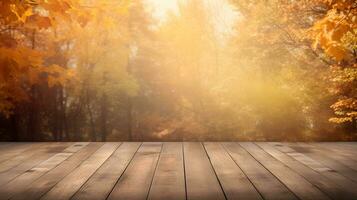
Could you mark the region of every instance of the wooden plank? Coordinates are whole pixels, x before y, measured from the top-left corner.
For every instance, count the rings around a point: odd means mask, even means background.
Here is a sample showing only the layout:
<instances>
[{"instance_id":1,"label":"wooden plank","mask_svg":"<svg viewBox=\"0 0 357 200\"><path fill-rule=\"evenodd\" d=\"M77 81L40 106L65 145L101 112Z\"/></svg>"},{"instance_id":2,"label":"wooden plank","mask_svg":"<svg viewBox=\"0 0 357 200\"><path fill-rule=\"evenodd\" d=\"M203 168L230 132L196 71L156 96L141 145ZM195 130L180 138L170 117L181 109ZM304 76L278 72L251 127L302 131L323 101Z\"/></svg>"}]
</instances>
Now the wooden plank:
<instances>
[{"instance_id":1,"label":"wooden plank","mask_svg":"<svg viewBox=\"0 0 357 200\"><path fill-rule=\"evenodd\" d=\"M43 148L47 148L50 144L54 145L51 143L32 143L30 147L24 151L15 149L15 153L10 153L8 154L4 153L4 161L0 163L0 173L4 172L11 169L12 168L17 166L23 162L27 159L28 159L35 154L39 152L43 151Z\"/></svg>"},{"instance_id":2,"label":"wooden plank","mask_svg":"<svg viewBox=\"0 0 357 200\"><path fill-rule=\"evenodd\" d=\"M283 163L290 168L302 176L311 183L313 184L326 194L333 199L357 199L357 192L352 191L352 192L347 191L342 187L338 185L334 182L321 174L310 168L273 147L273 145L268 143L262 142L257 143L264 151L268 153L276 159Z\"/></svg>"},{"instance_id":3,"label":"wooden plank","mask_svg":"<svg viewBox=\"0 0 357 200\"><path fill-rule=\"evenodd\" d=\"M332 169L313 159L303 153L298 152L291 148L292 147L286 146L289 144L283 143L271 143L277 148L281 151L285 153L295 159L314 170L318 172L333 171Z\"/></svg>"},{"instance_id":4,"label":"wooden plank","mask_svg":"<svg viewBox=\"0 0 357 200\"><path fill-rule=\"evenodd\" d=\"M113 189L108 198L109 199L123 199L127 200L128 199L132 200L141 199L146 199L147 197L152 180L157 164L158 159L162 148L162 143L148 143L144 142L141 146L131 162Z\"/></svg>"},{"instance_id":5,"label":"wooden plank","mask_svg":"<svg viewBox=\"0 0 357 200\"><path fill-rule=\"evenodd\" d=\"M153 200L159 200L163 199L178 200L185 199L186 194L185 191L185 184L183 156L183 150L182 143L173 143L164 143L163 147L158 163L157 169L154 176L148 199Z\"/></svg>"},{"instance_id":6,"label":"wooden plank","mask_svg":"<svg viewBox=\"0 0 357 200\"><path fill-rule=\"evenodd\" d=\"M16 177L20 175L45 160L57 153L62 151L65 148L71 144L69 143L53 143L43 146L45 147L24 161L20 164L4 172L0 173L0 185L3 185L9 182Z\"/></svg>"},{"instance_id":7,"label":"wooden plank","mask_svg":"<svg viewBox=\"0 0 357 200\"><path fill-rule=\"evenodd\" d=\"M184 144L184 153L185 171L187 194L187 199L202 199L211 200L225 199L224 193L217 178L202 144L195 142L188 142Z\"/></svg>"},{"instance_id":8,"label":"wooden plank","mask_svg":"<svg viewBox=\"0 0 357 200\"><path fill-rule=\"evenodd\" d=\"M13 150L19 148L25 144L30 144L32 143L18 142L0 142L0 152L3 153L5 151Z\"/></svg>"},{"instance_id":9,"label":"wooden plank","mask_svg":"<svg viewBox=\"0 0 357 200\"><path fill-rule=\"evenodd\" d=\"M357 171L357 161L353 160L357 158L352 159L347 156L340 154L340 152L338 150L334 149L332 151L332 149L321 146L317 143L308 143L309 147L310 147L316 151L317 151L325 156L333 159L348 167L353 170ZM333 148L335 148L334 146Z\"/></svg>"},{"instance_id":10,"label":"wooden plank","mask_svg":"<svg viewBox=\"0 0 357 200\"><path fill-rule=\"evenodd\" d=\"M315 149L312 146L305 143L288 143L291 144L294 149L298 151L305 152L305 154L323 164L329 168L336 171L347 178L355 182L357 182L357 171L354 170L344 165L331 157L331 156L323 154L322 152Z\"/></svg>"},{"instance_id":11,"label":"wooden plank","mask_svg":"<svg viewBox=\"0 0 357 200\"><path fill-rule=\"evenodd\" d=\"M349 149L353 151L357 151L357 142L335 142L339 145L344 146L344 147Z\"/></svg>"},{"instance_id":12,"label":"wooden plank","mask_svg":"<svg viewBox=\"0 0 357 200\"><path fill-rule=\"evenodd\" d=\"M343 156L347 157L352 160L357 161L357 150L350 150L350 149L345 147L345 146L340 145L340 143L338 142L320 142L315 144L318 145L323 148L327 150L330 150Z\"/></svg>"},{"instance_id":13,"label":"wooden plank","mask_svg":"<svg viewBox=\"0 0 357 200\"><path fill-rule=\"evenodd\" d=\"M85 160L96 151L104 144L102 143L91 143L85 147L78 152L44 175L42 176L22 191L18 191L18 193L10 199L21 200L33 200L38 199L42 196L58 183L62 179L68 174L70 173Z\"/></svg>"},{"instance_id":14,"label":"wooden plank","mask_svg":"<svg viewBox=\"0 0 357 200\"><path fill-rule=\"evenodd\" d=\"M245 150L237 143L224 143L224 146L233 159L246 175L255 186L260 193L264 199L268 200L270 199L274 200L281 199L297 199L297 197L284 185L273 175L266 169L257 161Z\"/></svg>"},{"instance_id":15,"label":"wooden plank","mask_svg":"<svg viewBox=\"0 0 357 200\"><path fill-rule=\"evenodd\" d=\"M325 200L330 199L326 195L313 185L305 179L295 172L277 160L272 157L260 148L253 143L249 142L239 143L244 148L259 162L274 175L302 200Z\"/></svg>"},{"instance_id":16,"label":"wooden plank","mask_svg":"<svg viewBox=\"0 0 357 200\"><path fill-rule=\"evenodd\" d=\"M213 167L220 181L224 191L228 199L241 199L252 200L263 199L260 195L249 180L242 171L236 164L220 143L206 142L204 146L207 152Z\"/></svg>"},{"instance_id":17,"label":"wooden plank","mask_svg":"<svg viewBox=\"0 0 357 200\"><path fill-rule=\"evenodd\" d=\"M287 143L273 143L276 148L290 156L294 159L302 163L312 169L316 171L329 179L343 188L347 192L355 195L356 193L357 184L344 176L343 176L336 171L332 169L326 167L317 161L302 153L296 151L290 147L289 147Z\"/></svg>"},{"instance_id":18,"label":"wooden plank","mask_svg":"<svg viewBox=\"0 0 357 200\"><path fill-rule=\"evenodd\" d=\"M52 169L61 163L69 157L74 153L78 151L82 148L88 144L89 143L75 143L61 152L54 155L33 168L27 171L0 188L0 199L7 199L9 198L17 192L22 191L25 187L31 183L39 177Z\"/></svg>"},{"instance_id":19,"label":"wooden plank","mask_svg":"<svg viewBox=\"0 0 357 200\"><path fill-rule=\"evenodd\" d=\"M335 148L337 145L337 147L342 149L343 151L347 151L354 154L355 156L357 153L357 142L355 142L351 145L345 145L345 142L335 142L333 143Z\"/></svg>"},{"instance_id":20,"label":"wooden plank","mask_svg":"<svg viewBox=\"0 0 357 200\"><path fill-rule=\"evenodd\" d=\"M106 199L109 194L116 183L132 159L134 155L138 149L141 143L135 142L126 142L119 146L119 147L112 155L93 175L81 188L71 199L78 199L78 200L82 199L91 200L91 199L96 200Z\"/></svg>"},{"instance_id":21,"label":"wooden plank","mask_svg":"<svg viewBox=\"0 0 357 200\"><path fill-rule=\"evenodd\" d=\"M9 143L4 143L2 142L0 146L1 147L0 150L1 157L0 158L0 163L1 163L7 160L12 159L28 149L37 144L35 143L29 143L21 142L17 143L13 142Z\"/></svg>"},{"instance_id":22,"label":"wooden plank","mask_svg":"<svg viewBox=\"0 0 357 200\"><path fill-rule=\"evenodd\" d=\"M105 143L103 146L71 173L59 182L48 192L40 199L45 199L50 200L54 199L59 200L63 200L70 199L75 193L90 177L112 154L118 147L121 143Z\"/></svg>"},{"instance_id":23,"label":"wooden plank","mask_svg":"<svg viewBox=\"0 0 357 200\"><path fill-rule=\"evenodd\" d=\"M2 150L3 146L5 148L9 145L13 144L15 142L0 142L0 150Z\"/></svg>"}]
</instances>

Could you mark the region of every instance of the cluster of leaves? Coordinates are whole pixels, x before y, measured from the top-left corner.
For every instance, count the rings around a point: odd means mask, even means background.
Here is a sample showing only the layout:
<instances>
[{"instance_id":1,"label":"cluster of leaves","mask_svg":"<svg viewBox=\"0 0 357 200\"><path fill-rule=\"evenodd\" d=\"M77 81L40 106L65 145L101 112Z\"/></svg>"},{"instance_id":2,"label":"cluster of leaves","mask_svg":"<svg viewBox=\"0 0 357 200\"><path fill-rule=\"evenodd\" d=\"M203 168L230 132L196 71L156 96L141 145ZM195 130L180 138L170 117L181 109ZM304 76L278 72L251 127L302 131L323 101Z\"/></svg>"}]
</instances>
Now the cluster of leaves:
<instances>
[{"instance_id":1,"label":"cluster of leaves","mask_svg":"<svg viewBox=\"0 0 357 200\"><path fill-rule=\"evenodd\" d=\"M30 95L28 93L31 87L35 85L47 84L51 87L57 84L63 85L73 77L73 72L67 69L66 66L60 66L48 60L56 53L53 45L54 41L44 44L39 43L38 40L43 40L44 37L54 37L52 34L61 21L68 20L73 17L74 5L69 1L60 1L28 0L24 1L12 0L0 2L0 26L1 30L0 35L0 91L1 95L0 106L0 112L6 115L10 115L16 104L29 99Z\"/></svg>"},{"instance_id":2,"label":"cluster of leaves","mask_svg":"<svg viewBox=\"0 0 357 200\"><path fill-rule=\"evenodd\" d=\"M357 13L357 3L352 0L337 0L331 1L323 0L321 6L327 9L326 14L320 19L316 21L311 29L311 36L314 41L312 46L316 49L319 45L328 56L332 58L338 62L343 60L350 59L354 52L353 46L350 46L350 39L356 38L357 21L356 17Z\"/></svg>"},{"instance_id":3,"label":"cluster of leaves","mask_svg":"<svg viewBox=\"0 0 357 200\"><path fill-rule=\"evenodd\" d=\"M357 2L352 0L334 0L332 1L321 1L322 6L326 8L326 12L322 18L317 20L311 29L311 36L314 41L313 46L315 49L320 48L331 60L331 73L330 78L333 84L331 91L338 96L338 101L331 106L337 116L330 119L331 122L342 123L356 123L357 117L356 113L357 111L357 86L357 26Z\"/></svg>"}]
</instances>

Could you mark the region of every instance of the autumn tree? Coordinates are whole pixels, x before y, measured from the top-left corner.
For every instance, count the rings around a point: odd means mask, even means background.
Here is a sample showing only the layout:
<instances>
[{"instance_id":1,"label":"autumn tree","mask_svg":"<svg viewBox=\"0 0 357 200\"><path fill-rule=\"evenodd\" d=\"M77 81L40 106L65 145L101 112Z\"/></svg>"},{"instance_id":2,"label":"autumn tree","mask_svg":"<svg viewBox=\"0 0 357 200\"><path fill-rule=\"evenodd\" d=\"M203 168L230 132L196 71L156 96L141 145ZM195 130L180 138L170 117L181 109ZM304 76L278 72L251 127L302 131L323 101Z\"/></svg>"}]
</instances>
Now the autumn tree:
<instances>
[{"instance_id":1,"label":"autumn tree","mask_svg":"<svg viewBox=\"0 0 357 200\"><path fill-rule=\"evenodd\" d=\"M357 13L357 3L354 1L337 1L319 1L320 5L324 10L323 16L316 21L310 30L311 37L314 42L313 45L314 49L320 49L326 56L329 61L331 68L331 73L330 78L333 84L331 91L338 96L338 100L331 107L337 116L330 119L331 122L340 123L349 123L355 132L357 128L356 120L357 120L357 98L356 94L357 62L357 51L356 47L357 41L357 21L356 17Z\"/></svg>"},{"instance_id":2,"label":"autumn tree","mask_svg":"<svg viewBox=\"0 0 357 200\"><path fill-rule=\"evenodd\" d=\"M0 35L1 39L0 48L1 53L0 64L1 97L0 104L0 111L7 116L12 118L15 127L16 127L19 120L18 115L24 111L28 112L27 127L27 138L35 140L39 139L40 127L40 110L43 87L50 87L57 84L62 85L70 79L72 74L63 66L58 65L56 62L52 62L51 57L56 54L53 40L48 40L44 39L54 37L56 27L61 20L69 20L72 16L73 5L68 1L40 1L2 1L0 6L1 10L0 20L1 31ZM17 131L14 127L14 139L17 139Z\"/></svg>"}]
</instances>

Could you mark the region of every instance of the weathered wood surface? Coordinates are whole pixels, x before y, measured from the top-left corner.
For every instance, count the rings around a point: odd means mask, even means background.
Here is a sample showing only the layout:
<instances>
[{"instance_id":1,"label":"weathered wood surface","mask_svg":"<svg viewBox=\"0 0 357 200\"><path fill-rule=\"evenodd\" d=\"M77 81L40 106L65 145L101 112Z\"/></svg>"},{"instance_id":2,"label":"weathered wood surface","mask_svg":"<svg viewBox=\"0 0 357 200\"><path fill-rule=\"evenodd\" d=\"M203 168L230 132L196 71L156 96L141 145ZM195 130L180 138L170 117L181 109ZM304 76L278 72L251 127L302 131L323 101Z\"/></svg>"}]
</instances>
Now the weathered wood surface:
<instances>
[{"instance_id":1,"label":"weathered wood surface","mask_svg":"<svg viewBox=\"0 0 357 200\"><path fill-rule=\"evenodd\" d=\"M174 200L189 199L303 199L357 199L357 142L303 143L259 142L207 142L203 143L195 142L155 142L130 142L98 143L77 142L55 143L5 143L0 143L0 200L11 199L23 200L42 199L102 199L151 200L170 199Z\"/></svg>"}]
</instances>

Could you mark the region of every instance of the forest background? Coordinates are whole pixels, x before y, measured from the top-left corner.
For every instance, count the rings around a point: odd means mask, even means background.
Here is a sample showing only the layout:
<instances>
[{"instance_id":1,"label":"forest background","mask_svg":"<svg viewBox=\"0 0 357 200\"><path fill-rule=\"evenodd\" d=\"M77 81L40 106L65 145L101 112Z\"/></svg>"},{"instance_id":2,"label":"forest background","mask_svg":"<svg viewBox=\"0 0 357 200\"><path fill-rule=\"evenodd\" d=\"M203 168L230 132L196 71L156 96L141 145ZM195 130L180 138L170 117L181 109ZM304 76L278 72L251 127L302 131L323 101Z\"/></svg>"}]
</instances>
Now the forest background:
<instances>
[{"instance_id":1,"label":"forest background","mask_svg":"<svg viewBox=\"0 0 357 200\"><path fill-rule=\"evenodd\" d=\"M233 0L226 1L204 0L161 1L147 0L4 0L0 2L0 141L112 141L120 140L161 141L233 140L286 141L308 141L357 140L357 3L353 0ZM156 12L166 5L173 8Z\"/></svg>"}]
</instances>

